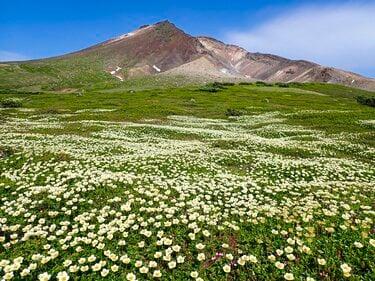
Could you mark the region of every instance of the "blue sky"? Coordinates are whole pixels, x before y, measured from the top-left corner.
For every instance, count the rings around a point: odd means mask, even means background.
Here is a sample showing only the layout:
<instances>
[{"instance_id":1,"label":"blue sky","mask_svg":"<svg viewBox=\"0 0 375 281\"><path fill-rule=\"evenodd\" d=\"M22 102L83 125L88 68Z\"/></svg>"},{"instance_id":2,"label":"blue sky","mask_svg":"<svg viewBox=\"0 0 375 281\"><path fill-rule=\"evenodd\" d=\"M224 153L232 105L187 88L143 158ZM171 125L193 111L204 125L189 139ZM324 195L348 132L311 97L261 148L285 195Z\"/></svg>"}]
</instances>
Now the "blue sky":
<instances>
[{"instance_id":1,"label":"blue sky","mask_svg":"<svg viewBox=\"0 0 375 281\"><path fill-rule=\"evenodd\" d=\"M253 52L273 53L291 58L311 60L321 64L342 68L375 78L375 6L374 1L302 1L286 0L260 1L256 0L236 1L133 1L87 1L83 0L47 1L30 0L10 1L0 1L0 61L29 59L53 56L78 50L130 31L142 25L168 19L191 35L208 35L230 43L238 44Z\"/></svg>"}]
</instances>

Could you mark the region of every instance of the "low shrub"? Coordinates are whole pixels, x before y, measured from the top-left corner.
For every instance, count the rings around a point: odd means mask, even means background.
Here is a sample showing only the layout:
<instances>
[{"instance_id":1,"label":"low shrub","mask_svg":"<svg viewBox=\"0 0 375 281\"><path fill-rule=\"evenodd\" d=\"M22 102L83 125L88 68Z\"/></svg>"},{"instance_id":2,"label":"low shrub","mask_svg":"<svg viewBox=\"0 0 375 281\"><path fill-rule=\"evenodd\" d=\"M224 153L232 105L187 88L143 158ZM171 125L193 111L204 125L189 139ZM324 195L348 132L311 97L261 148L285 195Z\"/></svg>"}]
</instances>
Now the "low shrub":
<instances>
[{"instance_id":1,"label":"low shrub","mask_svg":"<svg viewBox=\"0 0 375 281\"><path fill-rule=\"evenodd\" d=\"M208 84L205 86L200 88L199 91L215 93L224 90L222 89L227 89L224 86L225 83L218 82L215 82Z\"/></svg>"},{"instance_id":2,"label":"low shrub","mask_svg":"<svg viewBox=\"0 0 375 281\"><path fill-rule=\"evenodd\" d=\"M358 103L372 107L375 107L375 97L361 96L357 96L356 99Z\"/></svg>"},{"instance_id":3,"label":"low shrub","mask_svg":"<svg viewBox=\"0 0 375 281\"><path fill-rule=\"evenodd\" d=\"M46 109L42 109L37 112L40 114L54 115L64 113L64 111L60 109L54 108L44 108Z\"/></svg>"},{"instance_id":4,"label":"low shrub","mask_svg":"<svg viewBox=\"0 0 375 281\"><path fill-rule=\"evenodd\" d=\"M0 158L5 158L11 156L13 153L14 155L14 149L9 147L0 147Z\"/></svg>"},{"instance_id":5,"label":"low shrub","mask_svg":"<svg viewBox=\"0 0 375 281\"><path fill-rule=\"evenodd\" d=\"M288 88L291 86L287 83L276 83L275 85L281 88Z\"/></svg>"},{"instance_id":6,"label":"low shrub","mask_svg":"<svg viewBox=\"0 0 375 281\"><path fill-rule=\"evenodd\" d=\"M226 116L231 117L236 117L245 115L245 112L244 111L232 108L228 108L226 114Z\"/></svg>"},{"instance_id":7,"label":"low shrub","mask_svg":"<svg viewBox=\"0 0 375 281\"><path fill-rule=\"evenodd\" d=\"M22 107L22 99L18 98L5 98L0 100L1 107L8 108L17 108Z\"/></svg>"},{"instance_id":8,"label":"low shrub","mask_svg":"<svg viewBox=\"0 0 375 281\"><path fill-rule=\"evenodd\" d=\"M294 87L299 87L304 86L304 84L299 82L293 82L289 83L289 86Z\"/></svg>"},{"instance_id":9,"label":"low shrub","mask_svg":"<svg viewBox=\"0 0 375 281\"><path fill-rule=\"evenodd\" d=\"M34 95L41 94L41 92L39 91L28 91L20 90L4 89L0 89L0 95L3 94L10 94L15 95L19 94L28 95Z\"/></svg>"},{"instance_id":10,"label":"low shrub","mask_svg":"<svg viewBox=\"0 0 375 281\"><path fill-rule=\"evenodd\" d=\"M206 86L201 88L200 87L199 91L208 92L215 93L220 91L223 89L219 88L210 86Z\"/></svg>"},{"instance_id":11,"label":"low shrub","mask_svg":"<svg viewBox=\"0 0 375 281\"><path fill-rule=\"evenodd\" d=\"M258 81L254 84L257 86L270 87L274 86L272 85L274 84L267 83L263 81Z\"/></svg>"}]
</instances>

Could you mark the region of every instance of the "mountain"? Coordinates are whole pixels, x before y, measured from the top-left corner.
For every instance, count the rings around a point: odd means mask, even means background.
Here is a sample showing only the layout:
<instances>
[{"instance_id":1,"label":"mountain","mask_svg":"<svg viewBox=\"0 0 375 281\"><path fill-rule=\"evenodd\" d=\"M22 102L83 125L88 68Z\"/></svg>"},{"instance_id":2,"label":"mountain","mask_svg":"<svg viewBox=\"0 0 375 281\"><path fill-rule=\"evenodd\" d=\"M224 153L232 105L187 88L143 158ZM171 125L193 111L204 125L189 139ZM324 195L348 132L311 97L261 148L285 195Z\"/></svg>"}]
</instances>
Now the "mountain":
<instances>
[{"instance_id":1,"label":"mountain","mask_svg":"<svg viewBox=\"0 0 375 281\"><path fill-rule=\"evenodd\" d=\"M85 85L98 82L118 80L119 81L156 74L166 76L183 75L191 79L198 78L208 80L259 80L273 82L323 82L339 84L370 90L375 90L375 80L361 76L357 74L301 60L292 60L270 54L252 53L238 46L225 44L215 39L207 37L194 37L177 28L174 24L164 21L156 24L143 26L134 31L82 50L62 56L25 62L0 63L0 86L22 86L41 85L62 88L77 85Z\"/></svg>"}]
</instances>

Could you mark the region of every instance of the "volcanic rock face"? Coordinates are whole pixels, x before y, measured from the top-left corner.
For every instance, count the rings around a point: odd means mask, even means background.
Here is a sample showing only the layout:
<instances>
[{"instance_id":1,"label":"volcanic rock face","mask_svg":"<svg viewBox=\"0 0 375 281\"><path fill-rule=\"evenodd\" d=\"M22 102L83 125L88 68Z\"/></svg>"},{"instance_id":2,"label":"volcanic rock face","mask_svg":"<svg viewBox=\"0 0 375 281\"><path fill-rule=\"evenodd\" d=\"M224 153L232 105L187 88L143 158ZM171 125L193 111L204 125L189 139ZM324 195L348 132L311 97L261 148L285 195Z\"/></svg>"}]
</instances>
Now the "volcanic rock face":
<instances>
[{"instance_id":1,"label":"volcanic rock face","mask_svg":"<svg viewBox=\"0 0 375 281\"><path fill-rule=\"evenodd\" d=\"M84 50L63 56L67 58L74 56L97 56L106 61L105 65L106 71L110 72L115 71L116 67L121 67L123 76L127 77L147 75L166 71L198 58L204 51L204 47L200 44L199 40L185 33L167 21L152 25L144 26L137 30L99 44Z\"/></svg>"},{"instance_id":2,"label":"volcanic rock face","mask_svg":"<svg viewBox=\"0 0 375 281\"><path fill-rule=\"evenodd\" d=\"M269 54L251 53L235 45L228 45L209 37L193 37L187 34L168 21L164 21L153 25L143 26L137 30L77 52L47 60L69 60L86 59L100 61L104 72L110 73L113 77L122 81L132 77L163 73L163 75L185 75L195 77L204 77L208 79L227 79L260 80L274 82L322 82L342 84L365 89L375 90L375 80L363 77L359 75L341 70L321 66L311 62L299 60L292 60Z\"/></svg>"},{"instance_id":3,"label":"volcanic rock face","mask_svg":"<svg viewBox=\"0 0 375 281\"><path fill-rule=\"evenodd\" d=\"M214 39L206 37L198 37L203 46L219 61L227 67L227 73L233 73L233 75L272 82L321 82L342 84L367 89L375 90L375 80L366 78L356 74L333 68L324 67L311 62L300 60L291 60L274 55L248 52L242 48L232 45L227 45Z\"/></svg>"}]
</instances>

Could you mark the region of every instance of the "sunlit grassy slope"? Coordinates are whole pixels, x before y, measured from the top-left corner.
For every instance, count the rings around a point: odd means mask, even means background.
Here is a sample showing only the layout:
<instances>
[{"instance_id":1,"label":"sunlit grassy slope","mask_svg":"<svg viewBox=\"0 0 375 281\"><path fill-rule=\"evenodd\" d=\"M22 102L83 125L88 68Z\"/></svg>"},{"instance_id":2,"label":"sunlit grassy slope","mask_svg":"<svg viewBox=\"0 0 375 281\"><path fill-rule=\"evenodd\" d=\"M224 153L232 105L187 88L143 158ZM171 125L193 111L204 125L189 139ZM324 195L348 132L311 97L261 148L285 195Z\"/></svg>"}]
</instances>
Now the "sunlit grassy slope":
<instances>
[{"instance_id":1,"label":"sunlit grassy slope","mask_svg":"<svg viewBox=\"0 0 375 281\"><path fill-rule=\"evenodd\" d=\"M172 88L169 81L161 80L162 82L154 80L149 81L155 89L148 89L147 80L143 79L109 86L98 84L94 87L90 87L71 92L48 92L27 93L2 90L1 98L16 97L23 100L23 108L29 108L38 113L52 114L71 113L67 119L92 119L114 121L138 121L149 118L163 119L170 115L190 115L198 117L217 118L225 118L228 109L236 109L245 115L260 112L270 112L275 111L291 113L297 110L318 110L319 114L312 116L306 115L300 118L289 118L288 122L296 124L298 123L312 127L337 132L341 130L362 130L356 122L362 119L371 118L374 112L373 108L368 107L358 104L354 98L358 95L374 96L374 93L338 85L322 84L295 84L287 88L276 86L238 85L225 87L221 92L213 93L201 91L202 87L196 86ZM111 111L94 114L82 112L78 114L77 111L83 109L111 109ZM3 114L16 113L21 114L18 110L3 110ZM170 86L165 89L165 83Z\"/></svg>"},{"instance_id":2,"label":"sunlit grassy slope","mask_svg":"<svg viewBox=\"0 0 375 281\"><path fill-rule=\"evenodd\" d=\"M43 91L35 89L2 89L0 99L19 99L22 108L0 108L0 278L19 280L186 280L239 281L278 280L375 280L374 193L375 171L375 113L373 108L358 104L354 98L358 95L375 96L374 93L328 84L254 85L226 86L218 92L207 92L208 86L171 87L185 81L145 80L111 84L107 82L76 87L70 91Z\"/></svg>"}]
</instances>

